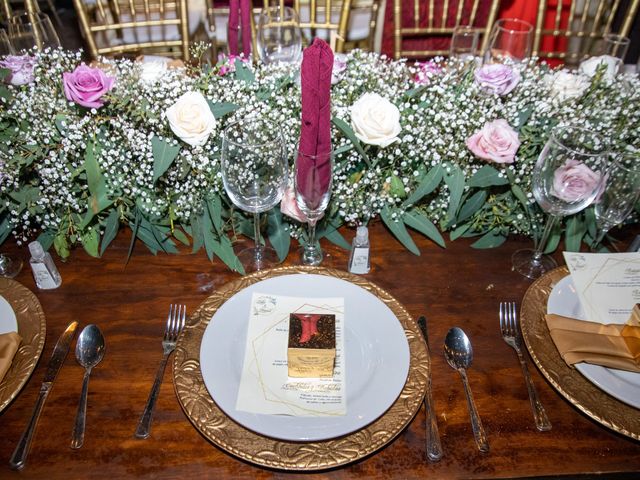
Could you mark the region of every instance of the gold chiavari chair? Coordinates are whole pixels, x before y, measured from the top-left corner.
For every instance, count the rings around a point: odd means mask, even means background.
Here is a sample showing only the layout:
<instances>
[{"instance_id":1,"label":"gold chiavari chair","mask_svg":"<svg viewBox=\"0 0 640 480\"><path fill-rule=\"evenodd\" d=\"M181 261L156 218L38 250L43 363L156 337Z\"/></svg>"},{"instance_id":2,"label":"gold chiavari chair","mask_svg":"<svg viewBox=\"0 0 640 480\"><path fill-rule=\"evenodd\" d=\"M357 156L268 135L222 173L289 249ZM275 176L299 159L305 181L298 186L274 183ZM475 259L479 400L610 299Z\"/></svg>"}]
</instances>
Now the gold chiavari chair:
<instances>
[{"instance_id":1,"label":"gold chiavari chair","mask_svg":"<svg viewBox=\"0 0 640 480\"><path fill-rule=\"evenodd\" d=\"M627 37L640 4L640 0L623 1L619 0L555 0L554 5L546 0L539 0L539 4L534 37L533 50L533 55L547 59L559 59L568 64L576 64L590 53L593 43L602 38L604 34L611 33L613 24L616 19L623 20L618 34ZM547 28L550 19L554 20L552 28Z\"/></svg>"},{"instance_id":2,"label":"gold chiavari chair","mask_svg":"<svg viewBox=\"0 0 640 480\"><path fill-rule=\"evenodd\" d=\"M440 55L448 55L449 51L448 44L455 27L459 25L467 25L475 28L483 38L481 46L482 52L486 47L490 32L498 11L499 0L436 0L419 1L394 0L394 58L411 58L430 57ZM405 48L405 43L411 45Z\"/></svg>"},{"instance_id":3,"label":"gold chiavari chair","mask_svg":"<svg viewBox=\"0 0 640 480\"><path fill-rule=\"evenodd\" d=\"M10 0L1 0L1 15L4 19L6 21L15 14L14 9L12 5L19 3L24 7L24 11L29 13L32 15L41 10L37 0L26 0L18 2L13 2ZM59 26L63 25L54 4L53 0L46 0L48 10L54 18L55 22Z\"/></svg>"},{"instance_id":4,"label":"gold chiavari chair","mask_svg":"<svg viewBox=\"0 0 640 480\"><path fill-rule=\"evenodd\" d=\"M74 5L78 14L81 30L86 40L89 52L93 58L103 55L113 55L150 53L174 57L180 57L185 60L189 60L189 26L187 0L74 0Z\"/></svg>"}]
</instances>

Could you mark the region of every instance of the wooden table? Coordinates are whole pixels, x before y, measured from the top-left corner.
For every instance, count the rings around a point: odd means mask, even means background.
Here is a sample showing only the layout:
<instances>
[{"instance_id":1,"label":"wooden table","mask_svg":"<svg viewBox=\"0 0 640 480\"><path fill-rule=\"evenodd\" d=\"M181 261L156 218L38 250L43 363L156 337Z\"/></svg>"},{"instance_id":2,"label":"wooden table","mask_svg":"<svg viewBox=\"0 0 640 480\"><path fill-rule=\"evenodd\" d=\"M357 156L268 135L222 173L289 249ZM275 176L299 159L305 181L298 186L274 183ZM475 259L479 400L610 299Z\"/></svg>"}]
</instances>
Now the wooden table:
<instances>
[{"instance_id":1,"label":"wooden table","mask_svg":"<svg viewBox=\"0 0 640 480\"><path fill-rule=\"evenodd\" d=\"M64 281L60 288L52 291L37 291L28 264L17 279L37 294L47 318L47 340L40 363L22 392L0 416L0 478L109 478L142 477L165 478L285 478L293 475L254 467L219 450L196 431L181 409L174 392L170 367L166 372L149 440L137 440L132 436L143 409L162 353L160 342L169 303L182 302L192 312L213 290L238 277L217 261L212 265L203 253L153 256L139 243L130 261L126 264L129 234L123 231L101 259L93 259L78 249L65 264L56 259ZM473 250L467 240L457 240L443 250L421 237L415 236L423 255L417 257L408 252L378 223L370 228L373 255L372 272L365 277L392 293L414 316L427 315L432 349L434 397L445 456L437 465L425 462L424 408L392 443L372 456L350 466L310 475L304 478L479 478L616 473L622 478L634 478L633 472L640 472L640 444L604 428L575 409L531 366L534 380L554 428L545 434L535 430L523 377L514 352L501 339L497 317L499 300L520 301L531 282L510 271L510 256L514 250L531 245L528 239L511 240L496 250ZM83 373L71 352L58 376L41 417L25 469L21 473L11 472L7 462L30 416L56 339L71 320L99 325L107 340L105 360L91 373L85 442L81 450L71 450L70 442ZM488 434L492 452L481 455L474 445L462 384L457 373L447 366L442 354L442 342L449 327L456 325L464 328L473 343L475 356L469 375L479 411ZM346 269L347 252L324 243L327 255L323 266ZM3 251L27 257L26 248L3 244ZM622 234L624 249L638 229L632 227ZM297 264L298 254L292 250L286 263ZM351 239L354 232L348 229L344 235Z\"/></svg>"}]
</instances>

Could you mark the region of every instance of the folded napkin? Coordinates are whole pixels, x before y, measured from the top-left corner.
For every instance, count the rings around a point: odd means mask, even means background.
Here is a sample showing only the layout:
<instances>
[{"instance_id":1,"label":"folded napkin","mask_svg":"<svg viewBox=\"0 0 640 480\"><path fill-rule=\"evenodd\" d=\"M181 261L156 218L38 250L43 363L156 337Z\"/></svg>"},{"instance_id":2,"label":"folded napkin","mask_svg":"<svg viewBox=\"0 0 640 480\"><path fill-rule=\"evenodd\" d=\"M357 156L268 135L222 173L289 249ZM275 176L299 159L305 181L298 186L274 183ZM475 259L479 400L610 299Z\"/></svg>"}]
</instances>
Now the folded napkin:
<instances>
[{"instance_id":1,"label":"folded napkin","mask_svg":"<svg viewBox=\"0 0 640 480\"><path fill-rule=\"evenodd\" d=\"M17 351L22 339L20 335L16 332L7 332L9 333L0 334L0 380L1 382L10 367L15 354Z\"/></svg>"},{"instance_id":2,"label":"folded napkin","mask_svg":"<svg viewBox=\"0 0 640 480\"><path fill-rule=\"evenodd\" d=\"M617 369L640 373L640 314L640 310L637 305L630 320L625 324L604 324L574 319L553 314L547 314L545 318L552 338L561 356L569 366L581 362L589 363Z\"/></svg>"},{"instance_id":3,"label":"folded napkin","mask_svg":"<svg viewBox=\"0 0 640 480\"><path fill-rule=\"evenodd\" d=\"M228 30L227 35L229 54L235 56L239 55L239 48L238 33L240 28L239 23L240 12L239 8L239 0L230 0L229 5Z\"/></svg>"},{"instance_id":4,"label":"folded napkin","mask_svg":"<svg viewBox=\"0 0 640 480\"><path fill-rule=\"evenodd\" d=\"M252 40L251 22L252 10L252 4L250 0L240 0L240 21L242 36L242 45L245 58L249 59L251 54Z\"/></svg>"}]
</instances>

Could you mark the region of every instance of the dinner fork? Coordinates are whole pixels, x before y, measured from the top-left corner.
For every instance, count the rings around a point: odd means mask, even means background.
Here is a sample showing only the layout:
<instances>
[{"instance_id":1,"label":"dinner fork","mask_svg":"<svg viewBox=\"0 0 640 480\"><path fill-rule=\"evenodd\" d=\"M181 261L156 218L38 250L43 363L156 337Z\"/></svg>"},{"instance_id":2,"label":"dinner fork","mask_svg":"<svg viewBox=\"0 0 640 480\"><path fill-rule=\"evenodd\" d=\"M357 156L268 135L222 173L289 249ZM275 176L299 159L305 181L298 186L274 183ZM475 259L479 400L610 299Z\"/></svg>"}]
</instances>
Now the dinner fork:
<instances>
[{"instance_id":1,"label":"dinner fork","mask_svg":"<svg viewBox=\"0 0 640 480\"><path fill-rule=\"evenodd\" d=\"M537 429L541 431L547 431L551 429L552 425L548 418L545 410L541 403L529 372L525 358L522 352L522 338L516 308L515 302L501 302L499 308L499 317L502 336L505 342L515 350L520 363L527 387L532 410Z\"/></svg>"},{"instance_id":2,"label":"dinner fork","mask_svg":"<svg viewBox=\"0 0 640 480\"><path fill-rule=\"evenodd\" d=\"M167 361L171 353L175 349L178 337L185 325L186 317L186 305L175 305L171 304L169 310L164 335L162 342L163 352L163 357L156 374L155 380L150 393L145 409L139 422L135 434L136 438L144 439L149 436L153 412L163 378Z\"/></svg>"}]
</instances>

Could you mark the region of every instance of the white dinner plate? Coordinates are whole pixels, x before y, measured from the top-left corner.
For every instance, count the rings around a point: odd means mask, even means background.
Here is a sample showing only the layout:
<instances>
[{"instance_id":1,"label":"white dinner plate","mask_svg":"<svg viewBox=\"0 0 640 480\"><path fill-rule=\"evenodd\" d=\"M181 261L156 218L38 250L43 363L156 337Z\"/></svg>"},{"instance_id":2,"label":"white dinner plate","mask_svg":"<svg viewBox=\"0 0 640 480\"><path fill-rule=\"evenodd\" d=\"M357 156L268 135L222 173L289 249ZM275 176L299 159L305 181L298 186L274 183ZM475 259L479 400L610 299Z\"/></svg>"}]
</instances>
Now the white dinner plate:
<instances>
[{"instance_id":1,"label":"white dinner plate","mask_svg":"<svg viewBox=\"0 0 640 480\"><path fill-rule=\"evenodd\" d=\"M212 398L225 414L244 427L266 436L287 441L321 441L345 435L361 429L381 416L393 403L402 391L408 374L410 359L409 346L402 326L390 309L377 297L363 288L343 280L328 276L312 274L292 274L267 279L249 286L228 299L214 314L203 335L200 351L201 370L204 382ZM347 415L335 417L304 417L258 414L235 410L235 406L242 372L250 305L253 292L303 297L307 298L344 297L345 352Z\"/></svg>"},{"instance_id":2,"label":"white dinner plate","mask_svg":"<svg viewBox=\"0 0 640 480\"><path fill-rule=\"evenodd\" d=\"M636 408L640 408L640 374L586 363L579 363L574 366L581 374L598 387L612 396ZM547 303L547 312L587 321L570 274L558 282L553 288Z\"/></svg>"},{"instance_id":3,"label":"white dinner plate","mask_svg":"<svg viewBox=\"0 0 640 480\"><path fill-rule=\"evenodd\" d=\"M18 332L17 320L14 312L12 308L5 298L0 295L0 334L11 332Z\"/></svg>"}]
</instances>

